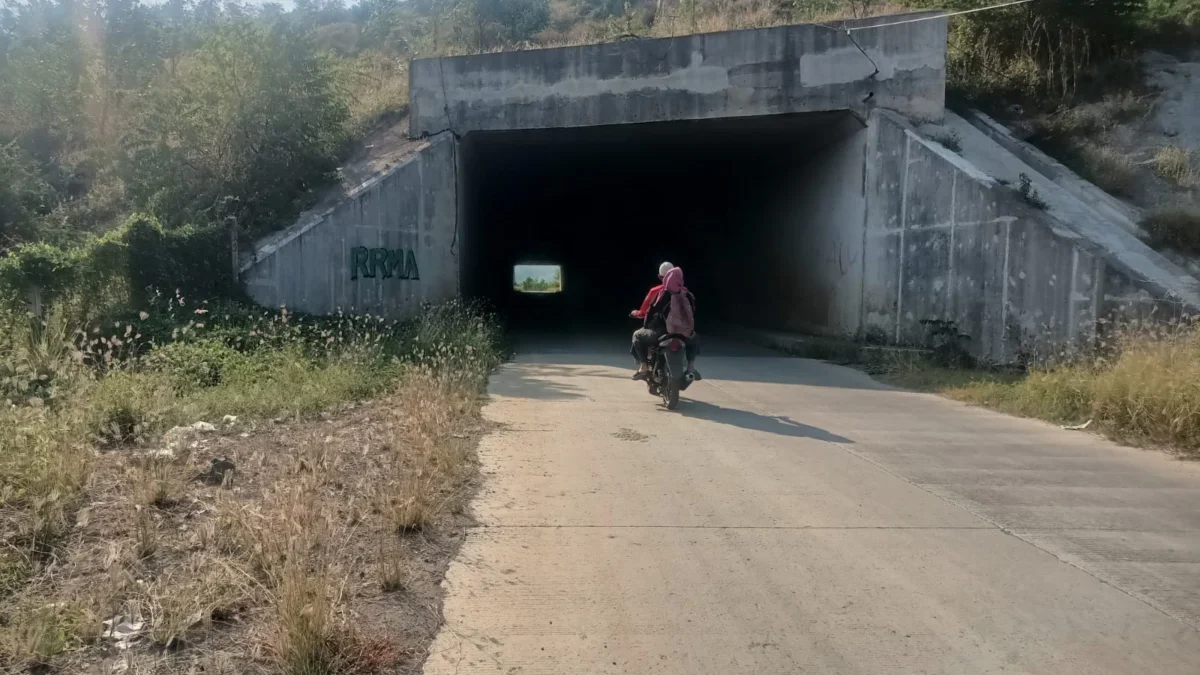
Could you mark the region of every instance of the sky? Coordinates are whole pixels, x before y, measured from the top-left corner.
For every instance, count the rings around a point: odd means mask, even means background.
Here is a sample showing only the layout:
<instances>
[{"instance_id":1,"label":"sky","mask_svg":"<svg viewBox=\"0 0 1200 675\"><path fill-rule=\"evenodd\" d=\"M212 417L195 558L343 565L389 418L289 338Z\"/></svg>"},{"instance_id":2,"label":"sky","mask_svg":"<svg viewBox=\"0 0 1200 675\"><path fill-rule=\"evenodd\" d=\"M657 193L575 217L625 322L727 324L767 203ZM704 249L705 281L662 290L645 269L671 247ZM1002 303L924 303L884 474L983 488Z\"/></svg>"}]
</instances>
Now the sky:
<instances>
[{"instance_id":1,"label":"sky","mask_svg":"<svg viewBox=\"0 0 1200 675\"><path fill-rule=\"evenodd\" d=\"M527 278L531 278L535 280L552 281L555 273L558 269L558 265L514 265L514 282L519 283Z\"/></svg>"}]
</instances>

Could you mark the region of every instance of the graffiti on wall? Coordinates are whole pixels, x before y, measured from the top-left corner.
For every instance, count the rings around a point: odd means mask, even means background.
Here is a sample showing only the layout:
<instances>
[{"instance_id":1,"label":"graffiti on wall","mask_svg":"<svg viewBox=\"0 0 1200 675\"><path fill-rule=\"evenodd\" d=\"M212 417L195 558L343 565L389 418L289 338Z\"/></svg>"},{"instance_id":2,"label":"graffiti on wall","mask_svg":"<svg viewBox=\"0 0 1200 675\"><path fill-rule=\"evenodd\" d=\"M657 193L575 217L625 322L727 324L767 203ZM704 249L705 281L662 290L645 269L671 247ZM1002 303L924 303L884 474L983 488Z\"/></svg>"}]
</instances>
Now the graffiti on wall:
<instances>
[{"instance_id":1,"label":"graffiti on wall","mask_svg":"<svg viewBox=\"0 0 1200 675\"><path fill-rule=\"evenodd\" d=\"M411 280L420 280L415 251L408 249L397 249L354 247L350 252L351 279L356 280L360 278L393 278Z\"/></svg>"}]
</instances>

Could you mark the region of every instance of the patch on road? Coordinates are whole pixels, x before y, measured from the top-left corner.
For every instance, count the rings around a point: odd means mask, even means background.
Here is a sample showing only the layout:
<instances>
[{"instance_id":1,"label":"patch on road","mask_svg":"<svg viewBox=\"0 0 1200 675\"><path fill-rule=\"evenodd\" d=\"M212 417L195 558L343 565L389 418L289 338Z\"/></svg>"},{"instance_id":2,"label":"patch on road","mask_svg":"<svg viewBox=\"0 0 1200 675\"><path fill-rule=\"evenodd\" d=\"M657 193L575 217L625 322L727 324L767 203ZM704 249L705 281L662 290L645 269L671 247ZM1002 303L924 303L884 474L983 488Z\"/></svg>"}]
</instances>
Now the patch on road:
<instances>
[{"instance_id":1,"label":"patch on road","mask_svg":"<svg viewBox=\"0 0 1200 675\"><path fill-rule=\"evenodd\" d=\"M629 442L644 442L650 439L651 437L633 430L626 428L622 428L619 430L611 434L616 439Z\"/></svg>"}]
</instances>

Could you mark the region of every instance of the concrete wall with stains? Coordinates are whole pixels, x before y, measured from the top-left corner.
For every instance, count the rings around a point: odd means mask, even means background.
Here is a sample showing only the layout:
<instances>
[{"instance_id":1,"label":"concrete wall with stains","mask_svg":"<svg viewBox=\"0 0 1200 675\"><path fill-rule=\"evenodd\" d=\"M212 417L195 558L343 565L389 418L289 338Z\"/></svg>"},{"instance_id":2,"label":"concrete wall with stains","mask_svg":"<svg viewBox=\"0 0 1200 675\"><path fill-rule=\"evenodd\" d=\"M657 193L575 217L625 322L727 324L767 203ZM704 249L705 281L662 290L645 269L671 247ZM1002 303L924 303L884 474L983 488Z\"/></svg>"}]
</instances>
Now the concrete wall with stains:
<instances>
[{"instance_id":1,"label":"concrete wall with stains","mask_svg":"<svg viewBox=\"0 0 1200 675\"><path fill-rule=\"evenodd\" d=\"M449 300L459 293L459 266L456 240L458 223L455 183L457 142L448 134L436 137L412 157L367 182L330 207L307 213L294 227L258 244L242 264L242 278L248 295L259 304L317 314L329 314L341 311L403 317L414 315L422 302Z\"/></svg>"},{"instance_id":2,"label":"concrete wall with stains","mask_svg":"<svg viewBox=\"0 0 1200 675\"><path fill-rule=\"evenodd\" d=\"M847 36L846 31L810 24L570 47L415 60L410 69L411 133L415 137L450 129L460 136L472 131L569 127L838 110L863 112L872 107L891 109L919 119L940 119L944 110L945 65L947 24L944 18L870 28L874 24L932 15L925 13L849 21L847 27L869 27Z\"/></svg>"},{"instance_id":3,"label":"concrete wall with stains","mask_svg":"<svg viewBox=\"0 0 1200 675\"><path fill-rule=\"evenodd\" d=\"M873 118L867 165L868 206L865 232L860 335L895 343L926 344L929 330L921 320L949 320L970 338L965 343L973 355L987 362L1006 363L1029 357L1053 356L1092 343L1099 321L1114 314L1141 310L1139 299L1155 302L1139 281L1110 264L1096 246L1049 215L1025 203L1012 188L1000 184L942 145L921 139L901 118L884 113Z\"/></svg>"}]
</instances>

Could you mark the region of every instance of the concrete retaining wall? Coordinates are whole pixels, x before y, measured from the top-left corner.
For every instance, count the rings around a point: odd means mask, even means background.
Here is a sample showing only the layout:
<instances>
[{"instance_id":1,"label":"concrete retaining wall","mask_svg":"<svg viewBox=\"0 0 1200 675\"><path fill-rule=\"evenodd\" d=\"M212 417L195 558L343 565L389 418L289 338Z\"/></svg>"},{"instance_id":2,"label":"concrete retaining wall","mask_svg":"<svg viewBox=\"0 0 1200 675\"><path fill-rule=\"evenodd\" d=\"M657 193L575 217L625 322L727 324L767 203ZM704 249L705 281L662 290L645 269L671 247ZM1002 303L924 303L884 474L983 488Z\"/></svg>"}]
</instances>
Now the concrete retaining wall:
<instances>
[{"instance_id":1,"label":"concrete retaining wall","mask_svg":"<svg viewBox=\"0 0 1200 675\"><path fill-rule=\"evenodd\" d=\"M459 267L455 238L458 221L455 184L457 142L449 134L436 138L410 158L359 187L333 206L304 215L296 225L267 241L260 242L241 270L247 293L259 304L317 314L330 314L340 310L403 317L414 314L423 302L448 300L458 295Z\"/></svg>"},{"instance_id":2,"label":"concrete retaining wall","mask_svg":"<svg viewBox=\"0 0 1200 675\"><path fill-rule=\"evenodd\" d=\"M1169 319L1173 310L1150 281L1130 274L1097 244L1021 198L1011 187L1003 185L952 151L917 134L906 120L889 112L876 112L865 129L847 132L786 173L782 184L763 192L765 226L760 240L749 244L769 283L770 301L756 312L762 328L806 332L904 345L929 345L931 328L922 321L952 321L968 338L963 345L983 362L1004 363L1059 354L1092 344L1105 317L1143 318L1150 310Z\"/></svg>"},{"instance_id":3,"label":"concrete retaining wall","mask_svg":"<svg viewBox=\"0 0 1200 675\"><path fill-rule=\"evenodd\" d=\"M413 61L410 72L411 134L415 137L450 129L461 136L469 131L569 127L838 110L864 112L872 106L893 109L915 118L940 119L944 109L946 19L936 19L855 31L852 40L845 32L810 24L561 48L487 54ZM934 13L850 21L847 26L870 26Z\"/></svg>"},{"instance_id":4,"label":"concrete retaining wall","mask_svg":"<svg viewBox=\"0 0 1200 675\"><path fill-rule=\"evenodd\" d=\"M1095 246L949 150L918 135L896 116L881 114L872 123L872 151L867 163L868 199L861 333L892 342L921 344L928 338L924 319L951 320L970 338L967 346L978 359L1004 364L1024 357L1053 355L1088 344L1094 338L1097 322L1113 309L1106 302L1106 292L1120 285L1122 294L1140 283L1109 265Z\"/></svg>"}]
</instances>

